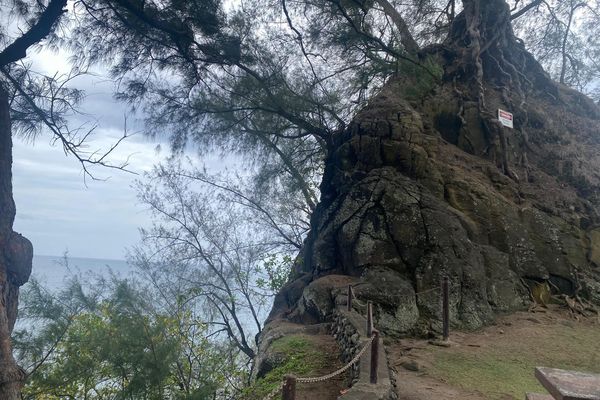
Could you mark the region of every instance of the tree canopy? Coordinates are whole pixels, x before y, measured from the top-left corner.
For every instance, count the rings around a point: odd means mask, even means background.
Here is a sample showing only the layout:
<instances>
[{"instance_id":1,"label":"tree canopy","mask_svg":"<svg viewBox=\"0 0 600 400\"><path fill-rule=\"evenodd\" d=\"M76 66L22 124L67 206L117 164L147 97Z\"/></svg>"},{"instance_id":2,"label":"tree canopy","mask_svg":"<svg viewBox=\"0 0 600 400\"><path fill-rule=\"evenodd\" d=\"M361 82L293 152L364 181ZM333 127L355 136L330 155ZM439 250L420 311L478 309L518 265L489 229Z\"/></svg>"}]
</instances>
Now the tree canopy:
<instances>
[{"instance_id":1,"label":"tree canopy","mask_svg":"<svg viewBox=\"0 0 600 400\"><path fill-rule=\"evenodd\" d=\"M75 3L73 36L68 42L81 65L100 63L109 67L112 75L120 81L118 98L144 110L149 132L156 134L167 133L176 151L191 143L203 154L213 151L239 154L257 167L257 183L264 183L278 172L284 172L287 186L301 194L309 210L315 207L323 159L333 145L335 133L347 126L355 112L393 74L415 74L417 69L434 81L442 79L441 73L429 56L434 48L444 45L454 21L464 15L472 2L433 0L396 3L382 0L372 2L331 0L307 1L251 1L224 5L214 1L176 2L83 0ZM597 37L599 9L596 1L568 2L531 0L510 2L510 19L520 39L555 79L592 95L596 92L599 74Z\"/></svg>"},{"instance_id":2,"label":"tree canopy","mask_svg":"<svg viewBox=\"0 0 600 400\"><path fill-rule=\"evenodd\" d=\"M193 399L214 399L216 394L226 395L242 374L236 365L223 355L229 352L227 343L213 343L207 336L207 328L194 309L179 301L174 308L165 307L166 303L151 297L157 292L144 287L139 283L115 278L84 283L78 276L73 276L65 288L56 293L49 292L36 280L24 292L23 325L14 336L17 357L28 373L28 381L22 395L23 399ZM32 329L31 324L36 324L38 329Z\"/></svg>"}]
</instances>

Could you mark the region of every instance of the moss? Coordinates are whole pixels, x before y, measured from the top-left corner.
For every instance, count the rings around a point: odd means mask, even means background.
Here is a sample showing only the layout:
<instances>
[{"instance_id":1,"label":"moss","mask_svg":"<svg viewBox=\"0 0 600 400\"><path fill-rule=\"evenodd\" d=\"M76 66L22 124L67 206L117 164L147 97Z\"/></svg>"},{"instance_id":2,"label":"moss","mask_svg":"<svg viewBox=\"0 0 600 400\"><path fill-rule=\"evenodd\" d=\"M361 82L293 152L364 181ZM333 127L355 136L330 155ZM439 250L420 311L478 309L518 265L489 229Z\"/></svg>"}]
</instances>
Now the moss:
<instances>
[{"instance_id":1,"label":"moss","mask_svg":"<svg viewBox=\"0 0 600 400\"><path fill-rule=\"evenodd\" d=\"M597 328L581 326L573 327L558 325L551 329L531 334L527 337L509 338L496 342L493 346L480 348L476 351L466 351L460 347L444 349L431 349L434 353L434 362L428 373L434 377L445 380L451 385L478 392L492 400L509 398L522 399L525 392L545 392L533 375L535 366L542 366L600 373L600 345L597 339Z\"/></svg>"},{"instance_id":2,"label":"moss","mask_svg":"<svg viewBox=\"0 0 600 400\"><path fill-rule=\"evenodd\" d=\"M312 343L309 337L298 335L293 335L279 338L271 345L270 352L281 354L283 361L276 367L244 391L243 399L250 399L261 398L268 394L278 386L282 381L284 375L291 374L298 376L309 376L314 374L319 370L328 366L327 355L318 349L320 348Z\"/></svg>"}]
</instances>

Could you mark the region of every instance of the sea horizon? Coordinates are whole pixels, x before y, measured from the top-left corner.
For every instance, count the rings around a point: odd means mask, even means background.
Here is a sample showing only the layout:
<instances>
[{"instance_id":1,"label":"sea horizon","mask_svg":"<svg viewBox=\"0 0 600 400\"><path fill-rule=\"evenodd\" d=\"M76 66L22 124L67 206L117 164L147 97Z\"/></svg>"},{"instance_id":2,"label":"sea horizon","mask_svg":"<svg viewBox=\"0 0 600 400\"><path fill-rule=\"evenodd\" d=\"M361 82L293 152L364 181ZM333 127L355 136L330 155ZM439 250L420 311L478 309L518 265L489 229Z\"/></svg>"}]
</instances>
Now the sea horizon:
<instances>
[{"instance_id":1,"label":"sea horizon","mask_svg":"<svg viewBox=\"0 0 600 400\"><path fill-rule=\"evenodd\" d=\"M98 257L84 256L83 256L67 254L67 259L81 259L100 260L111 261L128 262L123 258ZM56 255L42 254L38 254L34 252L33 258L34 257L44 257L49 258L64 259L64 255Z\"/></svg>"},{"instance_id":2,"label":"sea horizon","mask_svg":"<svg viewBox=\"0 0 600 400\"><path fill-rule=\"evenodd\" d=\"M32 277L40 282L49 289L54 290L59 290L64 287L69 277L75 274L82 274L92 276L109 276L109 271L124 278L134 270L126 260L98 258L90 257L78 257L67 255L67 265L63 264L65 259L64 255L60 256L34 254L33 259Z\"/></svg>"}]
</instances>

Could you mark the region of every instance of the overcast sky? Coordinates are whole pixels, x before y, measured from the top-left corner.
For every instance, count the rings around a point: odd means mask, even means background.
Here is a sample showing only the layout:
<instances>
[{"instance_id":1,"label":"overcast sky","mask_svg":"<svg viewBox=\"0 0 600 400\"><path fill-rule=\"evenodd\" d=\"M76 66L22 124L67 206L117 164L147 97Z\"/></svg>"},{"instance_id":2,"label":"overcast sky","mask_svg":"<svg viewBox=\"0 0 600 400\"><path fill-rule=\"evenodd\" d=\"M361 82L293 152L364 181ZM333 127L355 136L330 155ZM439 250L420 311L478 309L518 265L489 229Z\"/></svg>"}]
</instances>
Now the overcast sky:
<instances>
[{"instance_id":1,"label":"overcast sky","mask_svg":"<svg viewBox=\"0 0 600 400\"><path fill-rule=\"evenodd\" d=\"M42 135L33 143L25 143L17 138L14 142L13 183L17 213L14 229L29 238L34 245L35 254L46 255L60 255L68 249L70 256L123 259L125 248L135 244L139 237L137 228L148 223L148 216L137 202L132 183L140 177L117 170L101 169L94 170L94 175L107 180L103 181L84 180L80 164L71 156L66 156L60 146L50 146L49 135ZM113 102L110 93L89 93L89 101L84 104L87 111L95 111L99 127L93 141L89 143L91 148L106 148L121 136L123 129L123 107ZM116 165L130 155L130 169L138 173L149 170L160 155L155 152L156 143L147 140L143 135L139 134L120 145L111 159ZM121 126L116 125L119 116Z\"/></svg>"},{"instance_id":2,"label":"overcast sky","mask_svg":"<svg viewBox=\"0 0 600 400\"><path fill-rule=\"evenodd\" d=\"M35 255L61 255L67 250L72 257L123 259L126 249L139 241L138 227L149 225L149 215L137 201L135 192L131 187L134 181L142 177L116 170L96 169L96 175L107 180L101 181L84 180L80 164L71 156L66 156L60 146L50 146L50 135L44 133L32 145L14 137L13 184L17 212L14 228L32 241ZM113 84L102 77L87 77L76 82L76 87L85 89L87 96L81 107L88 115L81 118L94 122L99 126L90 144L90 148L107 148L123 134L126 107L112 99ZM149 140L141 133L142 124L129 116L127 123L129 132L141 132L119 146L111 159L116 164L130 156L129 169L138 173L149 170L154 163L168 155L156 151L157 142ZM42 53L33 56L36 70L51 73L55 71L68 71L66 57L51 53ZM164 142L161 147L167 149Z\"/></svg>"}]
</instances>

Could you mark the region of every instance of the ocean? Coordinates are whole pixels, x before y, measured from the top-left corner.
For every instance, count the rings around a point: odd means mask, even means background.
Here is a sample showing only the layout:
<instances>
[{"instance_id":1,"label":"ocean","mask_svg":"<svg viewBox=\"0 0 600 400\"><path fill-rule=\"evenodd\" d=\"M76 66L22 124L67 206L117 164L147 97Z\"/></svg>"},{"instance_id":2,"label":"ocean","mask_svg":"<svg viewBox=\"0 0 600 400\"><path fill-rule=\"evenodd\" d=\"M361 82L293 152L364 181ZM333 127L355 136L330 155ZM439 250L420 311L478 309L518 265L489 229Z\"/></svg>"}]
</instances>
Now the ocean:
<instances>
[{"instance_id":1,"label":"ocean","mask_svg":"<svg viewBox=\"0 0 600 400\"><path fill-rule=\"evenodd\" d=\"M97 259L93 258L68 257L66 266L64 257L57 256L34 255L32 275L48 289L53 291L59 290L65 286L66 281L71 274L79 274L85 278L90 278L94 276L101 276L108 277L111 272L121 277L127 277L134 269L124 260Z\"/></svg>"}]
</instances>

